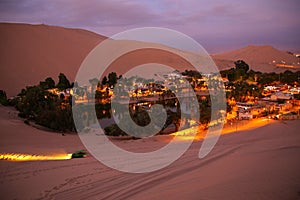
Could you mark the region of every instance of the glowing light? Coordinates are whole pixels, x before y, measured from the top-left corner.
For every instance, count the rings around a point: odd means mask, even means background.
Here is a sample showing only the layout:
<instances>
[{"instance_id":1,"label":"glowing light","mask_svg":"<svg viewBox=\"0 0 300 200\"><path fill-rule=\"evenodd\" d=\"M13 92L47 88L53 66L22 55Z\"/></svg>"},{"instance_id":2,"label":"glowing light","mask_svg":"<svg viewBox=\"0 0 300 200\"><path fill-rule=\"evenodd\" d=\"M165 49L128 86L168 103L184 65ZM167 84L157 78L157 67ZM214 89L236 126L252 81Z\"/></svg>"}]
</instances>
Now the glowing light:
<instances>
[{"instance_id":1,"label":"glowing light","mask_svg":"<svg viewBox=\"0 0 300 200\"><path fill-rule=\"evenodd\" d=\"M194 120L188 120L190 126L192 126L196 125L197 122Z\"/></svg>"},{"instance_id":2,"label":"glowing light","mask_svg":"<svg viewBox=\"0 0 300 200\"><path fill-rule=\"evenodd\" d=\"M44 155L27 154L11 153L3 153L5 154L0 154L0 160L17 161L34 161L51 160L67 160L72 158L72 154L62 154Z\"/></svg>"},{"instance_id":3,"label":"glowing light","mask_svg":"<svg viewBox=\"0 0 300 200\"><path fill-rule=\"evenodd\" d=\"M195 126L195 127L188 128L177 132L175 132L169 135L175 136L176 141L185 141L196 140L194 141L200 140L204 138L204 136L199 130L200 127L199 126Z\"/></svg>"},{"instance_id":4,"label":"glowing light","mask_svg":"<svg viewBox=\"0 0 300 200\"><path fill-rule=\"evenodd\" d=\"M231 122L230 126L223 128L221 134L222 135L243 131L255 129L263 126L266 125L266 121L268 123L273 123L277 122L269 119L270 118L265 118L263 119L253 119L244 124L240 122ZM206 131L200 126L196 127L193 127L169 134L172 136L175 136L177 141L188 141L192 140L197 141L204 139L206 135ZM215 122L212 122L208 125L211 126L216 125L216 120Z\"/></svg>"}]
</instances>

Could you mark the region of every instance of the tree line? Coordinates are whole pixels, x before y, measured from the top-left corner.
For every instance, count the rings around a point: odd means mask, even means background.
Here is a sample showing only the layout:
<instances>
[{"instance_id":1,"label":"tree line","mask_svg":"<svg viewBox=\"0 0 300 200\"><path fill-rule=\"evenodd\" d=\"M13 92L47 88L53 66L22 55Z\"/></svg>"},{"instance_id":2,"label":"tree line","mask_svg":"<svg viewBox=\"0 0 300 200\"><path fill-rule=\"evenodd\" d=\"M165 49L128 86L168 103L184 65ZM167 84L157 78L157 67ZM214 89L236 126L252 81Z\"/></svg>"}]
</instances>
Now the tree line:
<instances>
[{"instance_id":1,"label":"tree line","mask_svg":"<svg viewBox=\"0 0 300 200\"><path fill-rule=\"evenodd\" d=\"M71 83L63 73L58 74L58 80L57 84L51 77L46 78L45 80L34 86L29 86L21 90L15 99L7 99L6 92L0 89L0 104L15 106L19 112L19 116L26 119L35 121L36 123L54 130L63 132L70 131L75 131L75 127L72 114L72 99L71 95L65 96L64 92L71 88L79 88L77 83ZM223 78L228 78L229 83L225 86L231 90L226 91L227 98L233 98L237 101L245 102L249 100L249 97L260 98L262 94L263 86L267 84L280 83L294 85L299 85L299 72L286 71L278 74L274 73L264 73L251 70L248 64L241 60L234 62L235 67L230 69L219 72ZM114 72L111 72L100 81L96 78L89 81L94 90L96 86L103 88L104 84L109 88L113 87L121 77ZM210 103L210 96L205 99L199 100L199 107L201 115L200 123L209 123L211 114ZM148 114L143 111L136 111L130 114L134 121L141 125L145 125L149 123ZM194 80L202 78L201 73L191 70L186 70L181 74L188 77L188 81L195 87L198 83ZM98 118L106 117L110 117L110 112L101 112L104 110L109 110L111 104L105 105L97 102L96 106L96 113ZM170 123L178 124L180 113L176 112L169 112L167 122ZM107 129L108 134L116 135L118 132L123 135L117 127L113 126ZM108 98L103 92L96 90L95 98ZM48 90L56 88L60 91L59 96ZM230 111L230 107L227 105L227 111ZM131 81L125 79L125 83ZM295 98L300 98L299 95Z\"/></svg>"}]
</instances>

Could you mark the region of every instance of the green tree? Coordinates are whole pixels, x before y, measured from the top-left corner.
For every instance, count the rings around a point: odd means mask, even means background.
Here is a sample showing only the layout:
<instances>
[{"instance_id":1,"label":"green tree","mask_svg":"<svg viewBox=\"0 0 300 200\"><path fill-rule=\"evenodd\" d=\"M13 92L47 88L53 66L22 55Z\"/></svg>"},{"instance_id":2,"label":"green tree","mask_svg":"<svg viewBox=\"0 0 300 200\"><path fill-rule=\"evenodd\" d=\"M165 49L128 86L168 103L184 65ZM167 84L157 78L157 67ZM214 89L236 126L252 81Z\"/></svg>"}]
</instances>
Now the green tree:
<instances>
[{"instance_id":1,"label":"green tree","mask_svg":"<svg viewBox=\"0 0 300 200\"><path fill-rule=\"evenodd\" d=\"M5 105L5 106L9 104L8 103L6 93L4 90L0 90L0 104Z\"/></svg>"},{"instance_id":2,"label":"green tree","mask_svg":"<svg viewBox=\"0 0 300 200\"><path fill-rule=\"evenodd\" d=\"M66 76L62 73L60 73L58 77L59 79L59 81L57 85L55 86L60 90L65 90L71 87L71 85L69 81Z\"/></svg>"},{"instance_id":3,"label":"green tree","mask_svg":"<svg viewBox=\"0 0 300 200\"><path fill-rule=\"evenodd\" d=\"M270 84L274 82L279 80L279 75L273 72L274 73L264 73L259 75L258 79L258 83L263 85L268 84Z\"/></svg>"},{"instance_id":4,"label":"green tree","mask_svg":"<svg viewBox=\"0 0 300 200\"><path fill-rule=\"evenodd\" d=\"M228 70L225 70L221 71L222 78L223 77L227 77L230 83L231 82L235 82L239 80L241 76L241 71L239 70L237 70L233 68L232 68Z\"/></svg>"},{"instance_id":5,"label":"green tree","mask_svg":"<svg viewBox=\"0 0 300 200\"><path fill-rule=\"evenodd\" d=\"M36 118L36 122L41 125L57 131L63 131L61 132L70 131L75 131L75 127L72 114L72 109L70 105L70 104L63 106L63 109L60 105L53 108L55 109L47 109L43 110L38 114Z\"/></svg>"},{"instance_id":6,"label":"green tree","mask_svg":"<svg viewBox=\"0 0 300 200\"><path fill-rule=\"evenodd\" d=\"M44 89L47 89L45 90L55 88L55 81L50 77L49 77L44 80L46 81L41 81L39 85Z\"/></svg>"},{"instance_id":7,"label":"green tree","mask_svg":"<svg viewBox=\"0 0 300 200\"><path fill-rule=\"evenodd\" d=\"M106 85L108 81L106 76L104 76L101 83L103 84L101 85Z\"/></svg>"},{"instance_id":8,"label":"green tree","mask_svg":"<svg viewBox=\"0 0 300 200\"><path fill-rule=\"evenodd\" d=\"M291 85L296 83L298 80L298 74L296 73L291 72L293 71L287 70L285 72L280 74L281 80L279 80L283 83L286 83Z\"/></svg>"},{"instance_id":9,"label":"green tree","mask_svg":"<svg viewBox=\"0 0 300 200\"><path fill-rule=\"evenodd\" d=\"M71 96L66 101L62 94L60 97L56 95L49 92L40 86L31 86L26 88L20 95L20 101L16 104L16 108L20 111L19 116L22 117L34 120L37 123L41 125L57 131L75 131L75 126L73 121L71 105L71 101L72 97Z\"/></svg>"},{"instance_id":10,"label":"green tree","mask_svg":"<svg viewBox=\"0 0 300 200\"><path fill-rule=\"evenodd\" d=\"M114 72L112 72L108 74L108 83L110 87L115 85L117 82L117 74Z\"/></svg>"},{"instance_id":11,"label":"green tree","mask_svg":"<svg viewBox=\"0 0 300 200\"><path fill-rule=\"evenodd\" d=\"M247 73L249 69L249 65L245 62L242 60L238 60L234 62L236 70L242 70L244 73L245 75Z\"/></svg>"},{"instance_id":12,"label":"green tree","mask_svg":"<svg viewBox=\"0 0 300 200\"><path fill-rule=\"evenodd\" d=\"M46 91L39 86L29 86L31 87L27 87L23 94L23 96L21 96L21 100L19 102L16 107L20 111L20 115L23 117L30 118L35 118L39 112L45 109L47 109L47 103L50 99L51 94ZM49 98L48 100L48 96L49 94ZM53 108L52 105L51 108Z\"/></svg>"},{"instance_id":13,"label":"green tree","mask_svg":"<svg viewBox=\"0 0 300 200\"><path fill-rule=\"evenodd\" d=\"M185 70L183 73L182 71L182 75L197 79L203 78L202 77L201 75L198 71L194 70Z\"/></svg>"},{"instance_id":14,"label":"green tree","mask_svg":"<svg viewBox=\"0 0 300 200\"><path fill-rule=\"evenodd\" d=\"M105 133L106 135L111 136L121 136L128 135L122 130L121 130L117 124L113 124L109 126L105 128L104 127Z\"/></svg>"}]
</instances>

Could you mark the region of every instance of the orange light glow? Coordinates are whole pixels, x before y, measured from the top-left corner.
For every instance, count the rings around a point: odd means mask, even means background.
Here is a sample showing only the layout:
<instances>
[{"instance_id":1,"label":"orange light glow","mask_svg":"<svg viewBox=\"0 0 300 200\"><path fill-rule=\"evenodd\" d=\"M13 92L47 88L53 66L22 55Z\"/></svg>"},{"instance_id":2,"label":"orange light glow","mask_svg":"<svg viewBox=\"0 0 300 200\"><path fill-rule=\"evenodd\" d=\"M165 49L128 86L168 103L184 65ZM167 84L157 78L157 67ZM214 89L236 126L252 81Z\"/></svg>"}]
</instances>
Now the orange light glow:
<instances>
[{"instance_id":1,"label":"orange light glow","mask_svg":"<svg viewBox=\"0 0 300 200\"><path fill-rule=\"evenodd\" d=\"M227 124L221 131L221 135L222 135L244 131L255 129L266 125L272 123L273 123L277 122L268 118L264 118L262 119L255 119L247 121L243 121L235 122L231 124ZM170 134L170 135L175 136L174 140L179 141L188 141L192 140L197 141L201 140L205 138L207 132L203 127L199 126L198 127L194 127L186 129Z\"/></svg>"},{"instance_id":2,"label":"orange light glow","mask_svg":"<svg viewBox=\"0 0 300 200\"><path fill-rule=\"evenodd\" d=\"M34 161L51 160L67 160L72 158L72 154L62 154L44 155L26 154L8 153L3 153L5 154L0 154L0 160L17 161Z\"/></svg>"},{"instance_id":3,"label":"orange light glow","mask_svg":"<svg viewBox=\"0 0 300 200\"><path fill-rule=\"evenodd\" d=\"M170 134L171 135L176 137L174 139L177 141L185 141L196 140L196 141L204 138L205 136L205 134L201 133L202 132L198 129L201 129L200 126L193 127L186 129Z\"/></svg>"}]
</instances>

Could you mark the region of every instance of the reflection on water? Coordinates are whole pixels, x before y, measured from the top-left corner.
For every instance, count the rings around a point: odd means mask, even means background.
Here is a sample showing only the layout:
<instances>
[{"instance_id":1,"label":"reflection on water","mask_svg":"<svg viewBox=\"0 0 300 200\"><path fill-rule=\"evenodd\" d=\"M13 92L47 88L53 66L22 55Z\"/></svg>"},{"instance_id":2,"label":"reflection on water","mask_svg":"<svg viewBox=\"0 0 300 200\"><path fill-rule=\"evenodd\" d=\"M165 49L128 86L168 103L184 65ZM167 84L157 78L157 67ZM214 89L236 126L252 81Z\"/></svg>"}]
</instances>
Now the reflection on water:
<instances>
[{"instance_id":1,"label":"reflection on water","mask_svg":"<svg viewBox=\"0 0 300 200\"><path fill-rule=\"evenodd\" d=\"M129 112L131 116L132 117L136 116L139 113L145 113L149 112L152 105L157 104L163 105L166 110L173 113L179 112L178 114L180 115L180 109L179 111L180 106L176 98L172 99L170 99L162 101L139 101L134 103L130 103L129 106L123 104L124 110L129 108ZM107 127L116 123L113 117L112 118L112 113L111 104L97 104L95 105L96 113L97 117L100 125L103 129ZM122 112L124 113L118 113L118 115L121 115L125 113L125 110Z\"/></svg>"}]
</instances>

